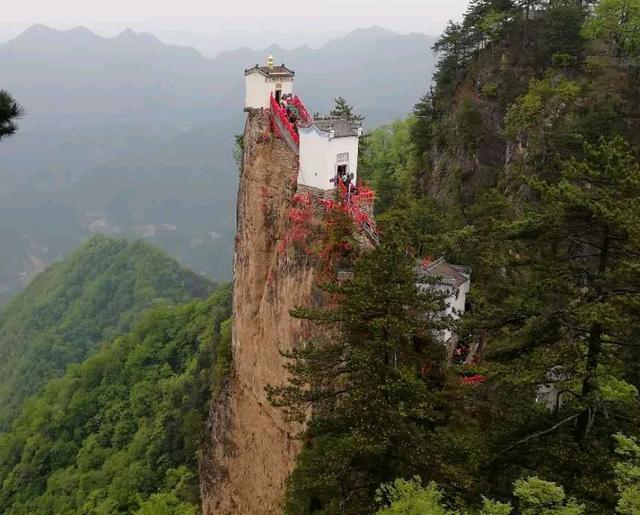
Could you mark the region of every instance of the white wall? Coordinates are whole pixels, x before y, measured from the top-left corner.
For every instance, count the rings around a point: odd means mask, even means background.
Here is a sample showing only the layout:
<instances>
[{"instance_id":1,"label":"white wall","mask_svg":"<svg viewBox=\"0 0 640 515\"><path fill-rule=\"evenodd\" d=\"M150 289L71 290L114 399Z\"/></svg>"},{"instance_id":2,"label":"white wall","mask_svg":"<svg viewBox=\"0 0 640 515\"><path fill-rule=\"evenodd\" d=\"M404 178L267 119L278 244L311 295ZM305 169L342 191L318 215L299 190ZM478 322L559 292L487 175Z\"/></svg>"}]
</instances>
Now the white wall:
<instances>
[{"instance_id":1,"label":"white wall","mask_svg":"<svg viewBox=\"0 0 640 515\"><path fill-rule=\"evenodd\" d=\"M293 94L293 78L274 79L270 79L257 72L249 73L245 78L245 107L254 108L269 108L270 104L269 100L272 93L275 95L276 85L278 84L282 85L282 94Z\"/></svg>"},{"instance_id":2,"label":"white wall","mask_svg":"<svg viewBox=\"0 0 640 515\"><path fill-rule=\"evenodd\" d=\"M334 185L329 181L333 176L327 177L328 161L328 138L320 134L317 130L312 128L306 129L299 129L300 142L298 184L300 184L325 190L331 189Z\"/></svg>"},{"instance_id":3,"label":"white wall","mask_svg":"<svg viewBox=\"0 0 640 515\"><path fill-rule=\"evenodd\" d=\"M348 172L354 173L354 179L357 179L358 146L358 136L329 139L328 134L318 131L315 127L305 129L300 127L300 167L298 179L299 184L325 190L333 189L336 185L330 181L336 176L337 155L343 153L349 153Z\"/></svg>"},{"instance_id":4,"label":"white wall","mask_svg":"<svg viewBox=\"0 0 640 515\"><path fill-rule=\"evenodd\" d=\"M466 296L470 288L470 281L469 279L458 288L452 285L438 284L434 285L430 284L419 283L420 287L426 290L433 288L446 294L445 302L446 308L442 315L449 316L455 320L459 319L461 315L465 312L465 308ZM440 332L439 337L443 343L447 343L454 334L450 329L445 329Z\"/></svg>"},{"instance_id":5,"label":"white wall","mask_svg":"<svg viewBox=\"0 0 640 515\"><path fill-rule=\"evenodd\" d=\"M450 290L451 294L446 299L446 306L447 304L446 313L449 315L455 320L459 319L461 314L465 312L466 295L470 288L470 281L467 281L458 288L453 288ZM447 328L444 332L444 342L448 341L454 334Z\"/></svg>"},{"instance_id":6,"label":"white wall","mask_svg":"<svg viewBox=\"0 0 640 515\"><path fill-rule=\"evenodd\" d=\"M358 157L358 139L357 135L352 137L335 138L330 141L329 156L329 171L332 177L337 173L337 155L343 153L349 153L348 169L349 173L354 173L354 181L357 181Z\"/></svg>"}]
</instances>

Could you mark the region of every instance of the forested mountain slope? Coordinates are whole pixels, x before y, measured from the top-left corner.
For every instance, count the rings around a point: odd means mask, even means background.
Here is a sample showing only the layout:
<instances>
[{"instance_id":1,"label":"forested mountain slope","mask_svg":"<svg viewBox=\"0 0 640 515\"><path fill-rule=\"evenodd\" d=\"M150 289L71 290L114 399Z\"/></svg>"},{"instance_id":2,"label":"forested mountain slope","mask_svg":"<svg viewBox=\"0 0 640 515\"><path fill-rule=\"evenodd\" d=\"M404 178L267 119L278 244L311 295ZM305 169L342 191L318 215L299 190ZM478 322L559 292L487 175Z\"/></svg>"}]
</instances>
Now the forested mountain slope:
<instances>
[{"instance_id":1,"label":"forested mountain slope","mask_svg":"<svg viewBox=\"0 0 640 515\"><path fill-rule=\"evenodd\" d=\"M445 513L481 513L582 514L640 513L639 374L640 332L640 104L640 1L601 0L593 5L574 1L520 2L505 0L475 0L460 23L451 23L435 47L441 52L434 85L417 104L412 116L368 136L359 172L375 187L382 248L355 267L356 279L347 287L336 287L345 296L335 312L302 311L299 316L317 322L325 336L328 323L342 332L321 347L311 338L293 358L291 384L274 400L288 410L315 407L303 450L289 484L287 506L290 513ZM468 309L460 322L450 322L460 338L456 363L427 352L419 330L407 323L411 302L393 302L392 293L402 287L408 300L416 286L407 264L405 280L385 283L386 262L399 269L407 254L416 259L441 256L472 269ZM381 484L417 476L442 488L403 482L378 490ZM381 300L357 317L347 318L350 312L377 294ZM466 374L478 374L480 381L470 386L460 379ZM483 495L503 503L483 502ZM382 352L366 354L378 344Z\"/></svg>"},{"instance_id":2,"label":"forested mountain slope","mask_svg":"<svg viewBox=\"0 0 640 515\"><path fill-rule=\"evenodd\" d=\"M4 514L54 514L58 515L132 513L143 515L194 515L199 512L199 492L196 467L197 455L212 390L219 384L230 358L230 312L230 289L223 286L208 299L175 306L164 303L142 315L130 332L106 344L82 364L71 366L63 377L49 381L44 390L28 401L10 431L0 435L0 512Z\"/></svg>"},{"instance_id":3,"label":"forested mountain slope","mask_svg":"<svg viewBox=\"0 0 640 515\"><path fill-rule=\"evenodd\" d=\"M196 298L204 298L212 289L212 284L206 279L181 267L177 262L158 249L144 242L130 242L96 236L64 260L53 265L40 275L0 313L0 429L6 429L17 414L24 399L40 390L47 380L62 375L69 364L80 362L98 349L100 344L128 331L143 311L157 305L181 303Z\"/></svg>"}]
</instances>

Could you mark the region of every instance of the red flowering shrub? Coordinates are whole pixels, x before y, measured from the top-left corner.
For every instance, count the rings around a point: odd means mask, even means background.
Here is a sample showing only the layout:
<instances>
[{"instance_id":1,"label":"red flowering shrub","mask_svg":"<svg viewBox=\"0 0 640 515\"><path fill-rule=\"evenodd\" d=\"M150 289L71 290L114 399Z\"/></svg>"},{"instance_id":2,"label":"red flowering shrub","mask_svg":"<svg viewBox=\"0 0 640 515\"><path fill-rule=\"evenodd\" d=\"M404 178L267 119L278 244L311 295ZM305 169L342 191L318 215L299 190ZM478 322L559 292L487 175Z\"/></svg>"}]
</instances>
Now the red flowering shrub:
<instances>
[{"instance_id":1,"label":"red flowering shrub","mask_svg":"<svg viewBox=\"0 0 640 515\"><path fill-rule=\"evenodd\" d=\"M281 253L292 247L306 255L319 257L323 264L323 271L331 277L338 267L347 267L358 246L355 234L365 226L375 227L369 214L375 197L374 191L361 187L355 192L349 192L341 181L335 199L316 199L309 193L295 194L291 201L291 207L288 215L289 227L278 248Z\"/></svg>"}]
</instances>

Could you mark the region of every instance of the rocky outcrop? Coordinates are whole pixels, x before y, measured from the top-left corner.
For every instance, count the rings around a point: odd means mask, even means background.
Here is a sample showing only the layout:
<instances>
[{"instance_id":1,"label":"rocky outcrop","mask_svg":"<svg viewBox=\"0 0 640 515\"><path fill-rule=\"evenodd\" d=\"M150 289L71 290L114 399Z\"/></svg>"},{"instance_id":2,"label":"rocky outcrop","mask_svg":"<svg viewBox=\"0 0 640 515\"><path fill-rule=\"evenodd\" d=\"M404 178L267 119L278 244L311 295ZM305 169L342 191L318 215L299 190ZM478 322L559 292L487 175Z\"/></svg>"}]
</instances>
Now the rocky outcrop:
<instances>
[{"instance_id":1,"label":"rocky outcrop","mask_svg":"<svg viewBox=\"0 0 640 515\"><path fill-rule=\"evenodd\" d=\"M204 514L265 514L281 512L281 504L285 481L292 467L300 445L296 437L301 428L285 420L280 410L271 406L264 390L267 385L281 385L287 380L282 353L300 342L305 323L291 317L288 312L297 305L308 304L317 272L312 263L303 256L295 257L279 248L287 227L291 198L294 193L298 167L297 157L282 140L273 139L270 133L268 116L260 110L251 110L248 114L244 137L244 158L239 187L234 266L233 333L233 370L220 395L213 402L210 416L208 441L200 466L203 509Z\"/></svg>"}]
</instances>

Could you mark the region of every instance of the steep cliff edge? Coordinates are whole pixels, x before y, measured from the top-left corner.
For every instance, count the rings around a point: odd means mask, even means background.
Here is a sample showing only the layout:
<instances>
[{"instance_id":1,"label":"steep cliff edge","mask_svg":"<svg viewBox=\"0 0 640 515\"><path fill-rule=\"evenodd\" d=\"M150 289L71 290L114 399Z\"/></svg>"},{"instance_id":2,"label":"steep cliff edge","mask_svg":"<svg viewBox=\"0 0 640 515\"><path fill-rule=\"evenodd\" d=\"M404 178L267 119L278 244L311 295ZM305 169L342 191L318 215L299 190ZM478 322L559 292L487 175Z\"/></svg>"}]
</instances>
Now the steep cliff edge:
<instances>
[{"instance_id":1,"label":"steep cliff edge","mask_svg":"<svg viewBox=\"0 0 640 515\"><path fill-rule=\"evenodd\" d=\"M309 302L317 270L305 257L294 257L278 250L286 230L291 198L294 193L298 166L297 157L282 140L274 139L268 134L269 115L253 109L248 115L244 136L244 158L239 187L234 267L233 330L233 367L231 376L211 410L208 441L200 471L204 513L262 514L278 512L286 477L293 466L300 445L295 437L300 428L284 420L280 411L270 405L266 397L265 386L282 384L286 378L281 352L292 348L300 338L304 323L289 316L290 308Z\"/></svg>"}]
</instances>

